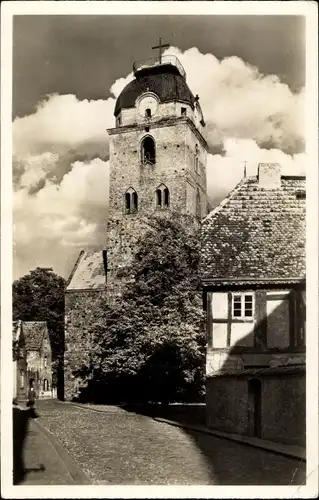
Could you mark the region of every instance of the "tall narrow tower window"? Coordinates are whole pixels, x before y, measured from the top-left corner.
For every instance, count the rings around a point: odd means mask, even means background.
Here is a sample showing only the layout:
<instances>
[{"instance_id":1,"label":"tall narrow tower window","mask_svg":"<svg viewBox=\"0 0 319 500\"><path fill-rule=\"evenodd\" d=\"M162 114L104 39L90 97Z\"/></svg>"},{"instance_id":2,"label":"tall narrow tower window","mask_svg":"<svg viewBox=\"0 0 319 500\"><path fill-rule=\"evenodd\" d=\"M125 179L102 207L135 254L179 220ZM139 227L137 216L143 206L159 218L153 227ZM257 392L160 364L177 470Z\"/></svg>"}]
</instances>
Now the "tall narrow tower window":
<instances>
[{"instance_id":1,"label":"tall narrow tower window","mask_svg":"<svg viewBox=\"0 0 319 500\"><path fill-rule=\"evenodd\" d=\"M129 214L138 212L138 196L136 192L133 188L129 188L125 194L125 213Z\"/></svg>"},{"instance_id":2,"label":"tall narrow tower window","mask_svg":"<svg viewBox=\"0 0 319 500\"><path fill-rule=\"evenodd\" d=\"M126 213L130 213L131 205L131 197L130 193L127 192L125 195L125 207Z\"/></svg>"},{"instance_id":3,"label":"tall narrow tower window","mask_svg":"<svg viewBox=\"0 0 319 500\"><path fill-rule=\"evenodd\" d=\"M133 212L136 212L138 208L138 199L137 194L138 193L134 192L132 194L132 208Z\"/></svg>"},{"instance_id":4,"label":"tall narrow tower window","mask_svg":"<svg viewBox=\"0 0 319 500\"><path fill-rule=\"evenodd\" d=\"M145 114L146 118L151 118L151 110L152 109L148 108L145 110Z\"/></svg>"},{"instance_id":5,"label":"tall narrow tower window","mask_svg":"<svg viewBox=\"0 0 319 500\"><path fill-rule=\"evenodd\" d=\"M141 149L141 155L142 163L144 164L148 163L153 164L155 164L156 159L155 152L155 143L152 137L148 136L146 136L142 142Z\"/></svg>"},{"instance_id":6,"label":"tall narrow tower window","mask_svg":"<svg viewBox=\"0 0 319 500\"><path fill-rule=\"evenodd\" d=\"M162 184L157 188L156 193L156 205L157 209L165 209L169 207L170 203L170 197L168 188L163 184Z\"/></svg>"},{"instance_id":7,"label":"tall narrow tower window","mask_svg":"<svg viewBox=\"0 0 319 500\"><path fill-rule=\"evenodd\" d=\"M199 189L197 189L196 196L196 215L200 220L201 218L201 201Z\"/></svg>"},{"instance_id":8,"label":"tall narrow tower window","mask_svg":"<svg viewBox=\"0 0 319 500\"><path fill-rule=\"evenodd\" d=\"M164 206L167 207L169 206L169 192L168 188L165 188L164 191Z\"/></svg>"},{"instance_id":9,"label":"tall narrow tower window","mask_svg":"<svg viewBox=\"0 0 319 500\"><path fill-rule=\"evenodd\" d=\"M199 167L199 148L197 144L196 144L195 148L194 163L195 168L195 172L198 173Z\"/></svg>"}]
</instances>

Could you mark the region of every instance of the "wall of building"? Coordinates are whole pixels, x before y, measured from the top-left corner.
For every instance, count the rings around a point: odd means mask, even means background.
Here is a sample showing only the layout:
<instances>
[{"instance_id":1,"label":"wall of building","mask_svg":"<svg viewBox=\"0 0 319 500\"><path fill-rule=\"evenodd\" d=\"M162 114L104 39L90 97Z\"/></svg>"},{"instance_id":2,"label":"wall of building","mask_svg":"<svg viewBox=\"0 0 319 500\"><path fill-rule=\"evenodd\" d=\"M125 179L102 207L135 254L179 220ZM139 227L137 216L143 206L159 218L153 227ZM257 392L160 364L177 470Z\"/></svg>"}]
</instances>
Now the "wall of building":
<instances>
[{"instance_id":1,"label":"wall of building","mask_svg":"<svg viewBox=\"0 0 319 500\"><path fill-rule=\"evenodd\" d=\"M226 432L242 434L247 434L248 416L247 412L248 404L248 391L247 380L228 377L212 377L207 379L206 384L206 409L207 413L206 422L208 427Z\"/></svg>"},{"instance_id":2,"label":"wall of building","mask_svg":"<svg viewBox=\"0 0 319 500\"><path fill-rule=\"evenodd\" d=\"M114 286L118 280L115 276L117 269L128 265L131 261L137 247L137 242L149 228L145 223L145 218L155 213L162 216L169 215L170 211L174 211L191 215L196 215L196 192L198 187L201 191L201 216L206 215L206 172L205 168L206 156L205 146L199 140L191 129L188 120L184 119L150 123L150 129L147 133L144 126L125 128L110 129L110 189L106 244L107 248L108 286ZM148 135L154 138L156 146L156 164L143 164L141 157L141 142ZM125 206L125 192L132 187L138 195L138 210L134 213L126 213ZM156 190L161 184L169 188L169 209L159 209L156 200ZM196 173L194 158L196 151L196 144L202 167ZM176 103L167 103L165 107L177 106Z\"/></svg>"},{"instance_id":3,"label":"wall of building","mask_svg":"<svg viewBox=\"0 0 319 500\"><path fill-rule=\"evenodd\" d=\"M96 306L97 301L105 295L106 291L89 290L81 290L77 291L67 291L65 298L65 342L64 365L64 396L66 400L71 400L78 396L83 382L79 372L89 361L90 354L93 340L89 333L89 328L99 312Z\"/></svg>"},{"instance_id":4,"label":"wall of building","mask_svg":"<svg viewBox=\"0 0 319 500\"><path fill-rule=\"evenodd\" d=\"M276 377L268 377L263 379L262 404L262 436L264 439L302 446L305 446L306 436L306 385L305 374L297 374L293 375Z\"/></svg>"},{"instance_id":5,"label":"wall of building","mask_svg":"<svg viewBox=\"0 0 319 500\"><path fill-rule=\"evenodd\" d=\"M276 365L294 361L304 362L306 358L300 358L300 354L305 353L305 336L304 332L305 306L301 312L299 305L303 302L302 291L290 289L284 290L272 290L262 289L257 291L253 290L245 290L245 293L253 294L254 300L254 317L249 319L235 319L232 314L232 292L217 292L208 294L207 307L207 360L206 367L208 376L213 375L215 371L233 369L235 364L239 370L247 365L252 367L255 363L259 366L269 366L273 361ZM246 360L241 356L246 354ZM241 292L236 290L235 295Z\"/></svg>"},{"instance_id":6,"label":"wall of building","mask_svg":"<svg viewBox=\"0 0 319 500\"><path fill-rule=\"evenodd\" d=\"M150 126L150 130L146 132L144 127L137 127L126 130L116 129L115 133L110 134L110 185L109 218L120 218L125 214L124 197L126 190L131 187L135 189L138 195L139 214L148 215L156 210L156 203L155 192L158 186L163 183L167 186L170 192L170 205L172 210L185 212L186 202L186 181L190 167L193 173L194 169L195 139L192 149L188 139L194 134L189 132L189 126L186 120L175 121L171 120L168 124L158 123ZM146 135L152 136L156 144L156 165L143 165L141 161L141 142ZM189 179L192 183L196 182L201 186L206 186L206 172L203 168L201 174ZM203 147L197 139L199 149L203 151Z\"/></svg>"},{"instance_id":7,"label":"wall of building","mask_svg":"<svg viewBox=\"0 0 319 500\"><path fill-rule=\"evenodd\" d=\"M26 396L28 380L27 379L27 368L26 364L25 359L13 360L13 398L17 398L20 399Z\"/></svg>"},{"instance_id":8,"label":"wall of building","mask_svg":"<svg viewBox=\"0 0 319 500\"><path fill-rule=\"evenodd\" d=\"M276 375L258 377L261 381L261 417L260 421L261 433L260 437L263 439L292 445L305 446L306 424L305 375L301 374ZM248 388L249 377L217 377L207 378L207 388L206 397L207 409L206 424L211 428L226 432L248 435L253 435L252 428L253 410L249 400Z\"/></svg>"},{"instance_id":9,"label":"wall of building","mask_svg":"<svg viewBox=\"0 0 319 500\"><path fill-rule=\"evenodd\" d=\"M186 116L192 120L194 119L194 113L192 107L188 104L181 102L175 101L169 102L159 103L157 111L155 114L153 112L151 118L147 118L147 123L151 123L151 124L160 119L171 117L178 117L182 116L181 107L186 108ZM146 122L145 116L142 116L135 107L131 107L133 108L122 109L117 117L116 126L119 126L118 118L120 117L121 126L129 126L135 123L141 124ZM154 95L153 93L150 94Z\"/></svg>"},{"instance_id":10,"label":"wall of building","mask_svg":"<svg viewBox=\"0 0 319 500\"><path fill-rule=\"evenodd\" d=\"M268 376L260 374L256 377L261 381L261 400L260 437L270 440L303 446L305 442L305 376L301 373L287 373L287 369L282 367L294 366L305 367L305 304L302 290L297 288L276 290L266 289L245 291L254 294L254 317L247 321L235 320L232 313L232 292L209 293L207 303L207 354L206 358L207 392L207 425L223 431L250 435L255 432L252 397L249 391L249 382L255 369L269 368ZM277 374L269 375L275 367L281 367ZM252 374L244 376L244 371Z\"/></svg>"}]
</instances>

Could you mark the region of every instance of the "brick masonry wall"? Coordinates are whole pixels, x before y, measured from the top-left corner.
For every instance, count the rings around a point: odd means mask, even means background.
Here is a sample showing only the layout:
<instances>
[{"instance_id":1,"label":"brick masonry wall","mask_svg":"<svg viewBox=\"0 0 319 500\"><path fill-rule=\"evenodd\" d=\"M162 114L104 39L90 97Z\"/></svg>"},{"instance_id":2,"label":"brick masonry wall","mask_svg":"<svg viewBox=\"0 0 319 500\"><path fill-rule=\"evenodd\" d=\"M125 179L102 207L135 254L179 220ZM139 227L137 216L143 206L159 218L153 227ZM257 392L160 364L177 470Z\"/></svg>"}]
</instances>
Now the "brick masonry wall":
<instances>
[{"instance_id":1,"label":"brick masonry wall","mask_svg":"<svg viewBox=\"0 0 319 500\"><path fill-rule=\"evenodd\" d=\"M92 340L87 333L87 326L95 319L98 312L95 307L97 299L104 295L107 292L92 290L93 291L80 290L76 292L72 291L66 293L65 302L65 342L64 365L64 398L69 401L76 397L81 386L81 378L76 373L84 364L88 362L92 344Z\"/></svg>"},{"instance_id":2,"label":"brick masonry wall","mask_svg":"<svg viewBox=\"0 0 319 500\"><path fill-rule=\"evenodd\" d=\"M139 214L148 215L156 209L155 199L155 190L162 182L170 189L170 202L172 210L184 212L186 205L186 181L199 186L205 198L206 172L204 167L206 160L206 152L204 147L189 128L188 122L184 120L170 120L169 122L151 125L148 133L144 128L117 129L110 136L110 185L109 218L124 217L124 196L127 189L132 186L137 192L139 199ZM154 138L156 145L156 165L141 165L141 142L146 135L150 135ZM194 158L196 142L200 150L202 167L199 174L195 174Z\"/></svg>"},{"instance_id":3,"label":"brick masonry wall","mask_svg":"<svg viewBox=\"0 0 319 500\"><path fill-rule=\"evenodd\" d=\"M144 126L119 128L110 130L110 183L109 214L106 239L108 270L108 286L117 285L116 269L129 265L136 250L137 241L150 228L144 222L145 218L154 213L164 216L168 216L171 210L181 213L196 214L196 192L199 188L201 195L201 215L205 217L207 210L206 187L206 148L195 135L187 119L171 119L158 122L151 120L149 124L150 129L147 133ZM141 143L146 135L152 136L156 145L156 165L142 164L141 157ZM170 210L158 210L156 203L156 190L162 183L169 189L170 197ZM136 190L138 197L138 213L129 214L125 213L125 193L130 187ZM195 163L194 159L196 144L198 145L200 161L198 172L195 171Z\"/></svg>"}]
</instances>

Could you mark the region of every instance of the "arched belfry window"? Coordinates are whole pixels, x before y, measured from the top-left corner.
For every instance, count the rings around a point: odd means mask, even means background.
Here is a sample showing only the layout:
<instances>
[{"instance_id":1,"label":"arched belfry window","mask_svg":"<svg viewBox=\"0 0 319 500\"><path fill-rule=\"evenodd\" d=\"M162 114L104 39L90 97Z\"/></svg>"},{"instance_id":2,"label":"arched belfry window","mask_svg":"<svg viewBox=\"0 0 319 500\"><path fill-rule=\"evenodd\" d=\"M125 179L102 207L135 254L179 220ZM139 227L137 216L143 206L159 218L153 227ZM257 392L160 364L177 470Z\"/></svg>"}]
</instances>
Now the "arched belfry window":
<instances>
[{"instance_id":1,"label":"arched belfry window","mask_svg":"<svg viewBox=\"0 0 319 500\"><path fill-rule=\"evenodd\" d=\"M155 143L154 139L150 136L146 136L143 140L141 146L141 159L143 164L155 164L156 160Z\"/></svg>"},{"instance_id":2,"label":"arched belfry window","mask_svg":"<svg viewBox=\"0 0 319 500\"><path fill-rule=\"evenodd\" d=\"M200 193L199 189L197 189L196 194L196 215L200 220L201 218L201 202Z\"/></svg>"},{"instance_id":3,"label":"arched belfry window","mask_svg":"<svg viewBox=\"0 0 319 500\"><path fill-rule=\"evenodd\" d=\"M170 194L168 188L163 184L161 184L156 190L156 208L159 209L165 209L169 207L170 203Z\"/></svg>"},{"instance_id":4,"label":"arched belfry window","mask_svg":"<svg viewBox=\"0 0 319 500\"><path fill-rule=\"evenodd\" d=\"M129 214L132 213L136 213L138 210L138 196L136 192L133 188L130 188L126 191L125 196L125 213Z\"/></svg>"}]
</instances>

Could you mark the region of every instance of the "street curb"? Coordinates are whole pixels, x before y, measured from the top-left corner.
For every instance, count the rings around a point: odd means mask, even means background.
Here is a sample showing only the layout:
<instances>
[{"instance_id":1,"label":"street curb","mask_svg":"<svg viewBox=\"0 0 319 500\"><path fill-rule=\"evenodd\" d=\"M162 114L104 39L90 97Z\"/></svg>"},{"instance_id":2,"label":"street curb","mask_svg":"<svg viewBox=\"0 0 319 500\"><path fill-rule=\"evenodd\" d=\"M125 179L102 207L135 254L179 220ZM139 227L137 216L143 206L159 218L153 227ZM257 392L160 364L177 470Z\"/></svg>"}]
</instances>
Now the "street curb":
<instances>
[{"instance_id":1,"label":"street curb","mask_svg":"<svg viewBox=\"0 0 319 500\"><path fill-rule=\"evenodd\" d=\"M237 442L244 445L251 446L269 451L273 453L297 459L306 462L305 452L294 449L283 449L283 447L289 445L283 445L266 441L261 440L257 441L253 441L246 437L246 436L230 434L210 429L204 426L196 425L192 425L184 423L175 422L164 418L158 417L150 417L154 419L153 420L168 424L177 427L184 428L192 430L203 433L209 434L219 438Z\"/></svg>"},{"instance_id":2,"label":"street curb","mask_svg":"<svg viewBox=\"0 0 319 500\"><path fill-rule=\"evenodd\" d=\"M77 465L75 461L64 447L60 443L58 439L42 424L36 420L33 421L37 427L48 439L55 450L60 459L64 464L73 481L77 485L92 485L93 483L81 468Z\"/></svg>"}]
</instances>

